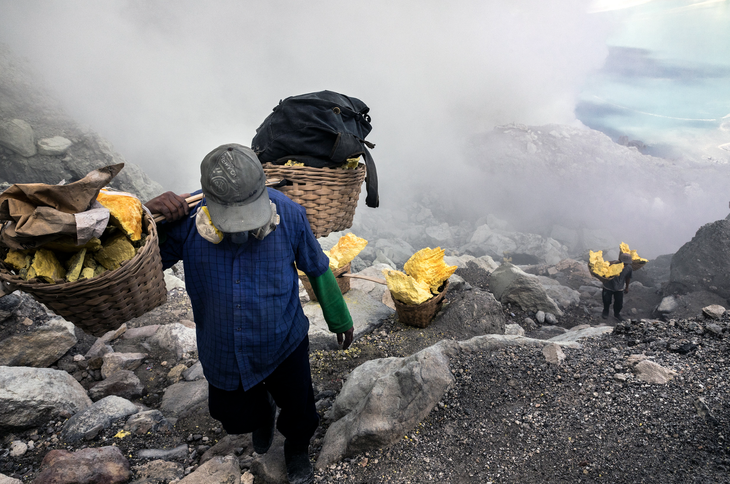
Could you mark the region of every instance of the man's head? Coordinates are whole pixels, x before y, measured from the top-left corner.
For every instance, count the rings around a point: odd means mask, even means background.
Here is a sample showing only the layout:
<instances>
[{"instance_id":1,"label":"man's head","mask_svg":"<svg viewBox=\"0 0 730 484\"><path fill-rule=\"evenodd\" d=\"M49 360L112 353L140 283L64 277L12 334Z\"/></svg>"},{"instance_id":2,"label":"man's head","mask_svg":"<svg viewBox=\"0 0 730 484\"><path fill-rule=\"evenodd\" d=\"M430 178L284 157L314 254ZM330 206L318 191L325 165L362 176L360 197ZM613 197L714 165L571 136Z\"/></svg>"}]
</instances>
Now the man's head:
<instances>
[{"instance_id":1,"label":"man's head","mask_svg":"<svg viewBox=\"0 0 730 484\"><path fill-rule=\"evenodd\" d=\"M619 256L619 261L626 264L631 264L632 262L632 257L630 253L621 253Z\"/></svg>"},{"instance_id":2,"label":"man's head","mask_svg":"<svg viewBox=\"0 0 730 484\"><path fill-rule=\"evenodd\" d=\"M227 233L239 233L260 228L269 222L272 212L270 201L265 185L266 177L262 167L255 153L247 147L237 144L225 144L207 154L201 164L201 184L212 222L221 231Z\"/></svg>"}]
</instances>

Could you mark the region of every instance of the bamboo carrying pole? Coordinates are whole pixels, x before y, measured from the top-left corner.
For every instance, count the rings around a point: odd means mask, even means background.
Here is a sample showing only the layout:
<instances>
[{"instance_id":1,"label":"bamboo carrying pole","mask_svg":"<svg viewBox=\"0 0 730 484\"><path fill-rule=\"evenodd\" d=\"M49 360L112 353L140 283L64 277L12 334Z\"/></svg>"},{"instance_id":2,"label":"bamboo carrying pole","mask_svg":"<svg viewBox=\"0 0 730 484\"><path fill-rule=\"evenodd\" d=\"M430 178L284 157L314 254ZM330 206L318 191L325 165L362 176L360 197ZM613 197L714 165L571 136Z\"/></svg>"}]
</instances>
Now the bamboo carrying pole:
<instances>
[{"instance_id":1,"label":"bamboo carrying pole","mask_svg":"<svg viewBox=\"0 0 730 484\"><path fill-rule=\"evenodd\" d=\"M386 281L383 279L356 274L349 273L345 273L340 276L340 277L344 277L355 278L366 280L380 284L385 285L387 285Z\"/></svg>"},{"instance_id":2,"label":"bamboo carrying pole","mask_svg":"<svg viewBox=\"0 0 730 484\"><path fill-rule=\"evenodd\" d=\"M202 193L186 198L185 201L188 204L189 208L192 208L199 204L204 196ZM281 183L281 180L277 179L268 179L266 182L266 186L268 187L277 185ZM158 214L153 214L153 220L158 223L166 219L162 214L156 213Z\"/></svg>"}]
</instances>

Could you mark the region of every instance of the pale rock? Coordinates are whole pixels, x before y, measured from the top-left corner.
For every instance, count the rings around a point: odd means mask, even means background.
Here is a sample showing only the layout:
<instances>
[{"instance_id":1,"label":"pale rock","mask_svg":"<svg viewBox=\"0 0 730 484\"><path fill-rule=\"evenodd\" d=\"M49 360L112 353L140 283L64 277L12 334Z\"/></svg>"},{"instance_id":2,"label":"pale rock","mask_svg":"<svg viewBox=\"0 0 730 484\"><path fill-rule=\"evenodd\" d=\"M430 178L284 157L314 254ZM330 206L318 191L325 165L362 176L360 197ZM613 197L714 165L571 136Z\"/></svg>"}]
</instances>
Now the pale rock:
<instances>
[{"instance_id":1,"label":"pale rock","mask_svg":"<svg viewBox=\"0 0 730 484\"><path fill-rule=\"evenodd\" d=\"M186 358L197 350L196 330L189 328L182 324L178 323L173 323L161 326L154 335L149 340L149 342L165 349L173 351L176 353L178 359Z\"/></svg>"},{"instance_id":2,"label":"pale rock","mask_svg":"<svg viewBox=\"0 0 730 484\"><path fill-rule=\"evenodd\" d=\"M547 362L554 365L559 365L565 360L566 356L561 348L558 344L552 343L547 345L543 348L542 352Z\"/></svg>"},{"instance_id":3,"label":"pale rock","mask_svg":"<svg viewBox=\"0 0 730 484\"><path fill-rule=\"evenodd\" d=\"M715 319L719 319L722 317L726 310L723 306L715 304L704 307L702 310L703 315L708 318Z\"/></svg>"},{"instance_id":4,"label":"pale rock","mask_svg":"<svg viewBox=\"0 0 730 484\"><path fill-rule=\"evenodd\" d=\"M154 324L135 328L131 328L126 331L123 336L123 339L134 339L149 338L153 336L160 327L162 325Z\"/></svg>"},{"instance_id":5,"label":"pale rock","mask_svg":"<svg viewBox=\"0 0 730 484\"><path fill-rule=\"evenodd\" d=\"M227 456L225 457L215 457L207 461L190 474L181 480L178 484L198 484L227 483L236 484L240 481L241 475L238 460L235 456Z\"/></svg>"},{"instance_id":6,"label":"pale rock","mask_svg":"<svg viewBox=\"0 0 730 484\"><path fill-rule=\"evenodd\" d=\"M185 282L180 278L175 275L172 268L168 268L168 269L164 271L164 279L166 287L168 292L176 288L185 289Z\"/></svg>"},{"instance_id":7,"label":"pale rock","mask_svg":"<svg viewBox=\"0 0 730 484\"><path fill-rule=\"evenodd\" d=\"M9 455L14 458L21 457L27 452L28 448L27 444L22 441L16 440L11 442L10 447Z\"/></svg>"},{"instance_id":8,"label":"pale rock","mask_svg":"<svg viewBox=\"0 0 730 484\"><path fill-rule=\"evenodd\" d=\"M13 478L12 478L1 473L0 474L0 484L23 484L21 480Z\"/></svg>"},{"instance_id":9,"label":"pale rock","mask_svg":"<svg viewBox=\"0 0 730 484\"><path fill-rule=\"evenodd\" d=\"M120 370L133 370L137 369L148 355L145 353L108 353L103 356L103 364L101 370L102 377L106 379L115 373Z\"/></svg>"},{"instance_id":10,"label":"pale rock","mask_svg":"<svg viewBox=\"0 0 730 484\"><path fill-rule=\"evenodd\" d=\"M66 418L89 407L92 403L83 387L70 375L64 371L47 369L20 367L0 367L0 428L15 428L20 429L38 426L49 420L57 418Z\"/></svg>"},{"instance_id":11,"label":"pale rock","mask_svg":"<svg viewBox=\"0 0 730 484\"><path fill-rule=\"evenodd\" d=\"M35 156L37 152L35 142L35 138L33 128L26 121L18 119L0 120L0 145L5 147L26 158Z\"/></svg>"},{"instance_id":12,"label":"pale rock","mask_svg":"<svg viewBox=\"0 0 730 484\"><path fill-rule=\"evenodd\" d=\"M667 384L677 373L676 371L662 367L661 365L649 360L643 360L636 364L633 369L639 379L648 383L661 384Z\"/></svg>"},{"instance_id":13,"label":"pale rock","mask_svg":"<svg viewBox=\"0 0 730 484\"><path fill-rule=\"evenodd\" d=\"M61 136L55 136L51 138L46 138L39 140L37 144L38 154L50 156L59 156L66 153L73 143L69 140Z\"/></svg>"},{"instance_id":14,"label":"pale rock","mask_svg":"<svg viewBox=\"0 0 730 484\"><path fill-rule=\"evenodd\" d=\"M368 361L353 370L348 377L331 410L333 421L325 436L322 450L316 466L320 469L340 460L344 456L378 447L389 445L397 441L427 415L454 382L454 378L449 369L449 361L439 347L430 347L406 358L388 358Z\"/></svg>"},{"instance_id":15,"label":"pale rock","mask_svg":"<svg viewBox=\"0 0 730 484\"><path fill-rule=\"evenodd\" d=\"M525 330L518 324L509 324L505 325L505 335L509 335L524 336L525 334Z\"/></svg>"},{"instance_id":16,"label":"pale rock","mask_svg":"<svg viewBox=\"0 0 730 484\"><path fill-rule=\"evenodd\" d=\"M656 308L655 312L661 315L669 314L675 311L678 307L678 302L674 296L666 296L661 300L660 304Z\"/></svg>"},{"instance_id":17,"label":"pale rock","mask_svg":"<svg viewBox=\"0 0 730 484\"><path fill-rule=\"evenodd\" d=\"M197 362L182 372L183 378L187 381L193 381L206 378L204 376L202 365L199 360Z\"/></svg>"},{"instance_id":18,"label":"pale rock","mask_svg":"<svg viewBox=\"0 0 730 484\"><path fill-rule=\"evenodd\" d=\"M147 463L133 467L137 479L146 479L151 482L168 482L184 477L184 466L180 463L161 460L154 460Z\"/></svg>"}]
</instances>

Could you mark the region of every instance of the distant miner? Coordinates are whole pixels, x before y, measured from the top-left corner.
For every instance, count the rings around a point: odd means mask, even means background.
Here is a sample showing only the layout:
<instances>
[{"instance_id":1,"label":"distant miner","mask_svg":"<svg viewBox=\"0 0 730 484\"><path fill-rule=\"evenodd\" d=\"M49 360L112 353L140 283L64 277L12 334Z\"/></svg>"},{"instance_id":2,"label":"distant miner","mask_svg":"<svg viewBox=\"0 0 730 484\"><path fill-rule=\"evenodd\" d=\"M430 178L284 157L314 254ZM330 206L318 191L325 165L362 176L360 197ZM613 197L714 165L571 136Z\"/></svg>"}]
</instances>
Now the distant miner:
<instances>
[{"instance_id":1,"label":"distant miner","mask_svg":"<svg viewBox=\"0 0 730 484\"><path fill-rule=\"evenodd\" d=\"M633 273L632 264L632 257L631 253L621 253L619 257L619 261L613 263L623 263L624 267L619 275L603 282L602 300L604 305L602 316L604 319L608 318L610 306L613 298L614 306L614 316L621 321L620 313L623 306L623 299L624 293L628 293L631 277Z\"/></svg>"},{"instance_id":2,"label":"distant miner","mask_svg":"<svg viewBox=\"0 0 730 484\"><path fill-rule=\"evenodd\" d=\"M209 410L212 417L220 421L228 434L252 433L254 450L260 454L268 452L273 440L276 406L280 408L277 428L285 438L284 452L289 483L313 482L313 469L308 455L309 443L320 421L316 410L308 354L308 322L299 300L299 280L297 268L307 274L330 329L345 350L353 341L353 322L326 256L312 233L304 208L276 190L266 188L264 170L253 151L241 145L229 144L218 147L205 157L201 165L201 182L204 198L194 215L188 216L189 208L185 199L169 191L145 204L151 211L163 214L168 222L161 227L160 248L164 267L168 268L181 259L184 264L186 285L195 318L199 356L209 387Z\"/></svg>"}]
</instances>

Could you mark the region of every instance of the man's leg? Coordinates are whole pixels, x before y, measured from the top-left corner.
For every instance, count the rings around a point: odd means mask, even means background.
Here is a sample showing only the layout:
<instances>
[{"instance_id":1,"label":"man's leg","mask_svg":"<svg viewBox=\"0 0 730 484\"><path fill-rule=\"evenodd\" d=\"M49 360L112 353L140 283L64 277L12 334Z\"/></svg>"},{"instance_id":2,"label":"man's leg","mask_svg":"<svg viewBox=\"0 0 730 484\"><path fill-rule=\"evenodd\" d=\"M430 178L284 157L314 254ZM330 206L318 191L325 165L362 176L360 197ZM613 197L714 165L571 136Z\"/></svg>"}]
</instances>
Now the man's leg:
<instances>
[{"instance_id":1,"label":"man's leg","mask_svg":"<svg viewBox=\"0 0 730 484\"><path fill-rule=\"evenodd\" d=\"M620 313L623 306L623 299L624 293L621 291L619 291L614 293L614 315L617 319L621 319Z\"/></svg>"},{"instance_id":2,"label":"man's leg","mask_svg":"<svg viewBox=\"0 0 730 484\"><path fill-rule=\"evenodd\" d=\"M277 428L285 436L285 458L287 466L287 474L290 482L299 483L311 482L313 478L313 469L308 455L309 443L319 423L319 416L316 410L314 399L308 353L309 345L308 336L301 343L295 350L264 382L266 387L271 394L281 410L277 422Z\"/></svg>"},{"instance_id":3,"label":"man's leg","mask_svg":"<svg viewBox=\"0 0 730 484\"><path fill-rule=\"evenodd\" d=\"M252 432L261 426L262 422L267 421L271 411L270 397L263 384L259 384L245 392L240 384L238 390L230 391L219 389L209 384L209 396L208 403L211 417L219 421L228 434L240 434Z\"/></svg>"},{"instance_id":4,"label":"man's leg","mask_svg":"<svg viewBox=\"0 0 730 484\"><path fill-rule=\"evenodd\" d=\"M609 310L612 298L612 291L606 290L608 289L602 288L602 299L604 307L602 314L602 316L605 320L609 314Z\"/></svg>"}]
</instances>

